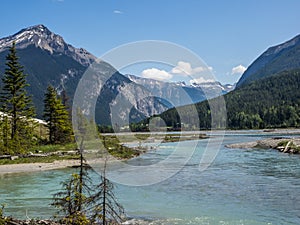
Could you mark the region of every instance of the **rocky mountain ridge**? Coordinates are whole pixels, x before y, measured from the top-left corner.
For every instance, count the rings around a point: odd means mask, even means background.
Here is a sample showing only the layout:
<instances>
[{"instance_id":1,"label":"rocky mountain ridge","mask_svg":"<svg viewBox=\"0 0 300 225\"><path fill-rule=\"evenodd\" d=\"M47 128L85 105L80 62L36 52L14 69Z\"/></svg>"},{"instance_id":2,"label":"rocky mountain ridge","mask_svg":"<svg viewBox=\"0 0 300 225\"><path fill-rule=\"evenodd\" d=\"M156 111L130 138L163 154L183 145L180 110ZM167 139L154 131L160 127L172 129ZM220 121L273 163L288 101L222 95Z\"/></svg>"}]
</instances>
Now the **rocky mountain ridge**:
<instances>
[{"instance_id":1,"label":"rocky mountain ridge","mask_svg":"<svg viewBox=\"0 0 300 225\"><path fill-rule=\"evenodd\" d=\"M246 85L253 81L268 77L280 72L287 71L300 68L300 34L290 40L278 45L269 48L263 53L249 66L240 79L237 84L237 87L241 87L242 85Z\"/></svg>"},{"instance_id":2,"label":"rocky mountain ridge","mask_svg":"<svg viewBox=\"0 0 300 225\"><path fill-rule=\"evenodd\" d=\"M231 84L223 85L217 81L214 82L196 83L189 85L184 82L165 82L157 80L146 78L139 77L134 75L126 74L125 76L134 82L143 86L152 92L155 96L172 100L173 106L180 106L188 104L195 103L222 95L231 91L234 89L235 85L229 85ZM183 97L184 94L188 95L185 97ZM181 98L178 97L181 95Z\"/></svg>"},{"instance_id":3,"label":"rocky mountain ridge","mask_svg":"<svg viewBox=\"0 0 300 225\"><path fill-rule=\"evenodd\" d=\"M33 26L23 29L15 34L4 38L0 39L0 52L7 50L11 46L14 41L18 49L24 49L31 45L35 45L34 46L50 52L52 54L56 53L57 54L64 54L71 57L80 64L84 66L88 66L97 58L83 48L76 48L69 44L67 44L61 36L52 32L46 27L40 24L40 25Z\"/></svg>"}]
</instances>

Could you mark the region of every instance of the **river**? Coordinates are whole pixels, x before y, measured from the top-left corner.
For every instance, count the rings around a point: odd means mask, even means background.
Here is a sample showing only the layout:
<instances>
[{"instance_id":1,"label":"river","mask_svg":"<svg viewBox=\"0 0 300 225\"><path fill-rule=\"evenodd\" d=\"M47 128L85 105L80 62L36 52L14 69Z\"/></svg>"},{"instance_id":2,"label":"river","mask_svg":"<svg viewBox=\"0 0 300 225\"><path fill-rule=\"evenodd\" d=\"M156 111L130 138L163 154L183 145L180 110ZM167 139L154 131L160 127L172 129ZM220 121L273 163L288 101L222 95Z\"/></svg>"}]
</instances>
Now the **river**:
<instances>
[{"instance_id":1,"label":"river","mask_svg":"<svg viewBox=\"0 0 300 225\"><path fill-rule=\"evenodd\" d=\"M231 225L238 224L242 225L269 224L300 224L300 156L281 153L275 150L267 149L229 149L224 146L227 144L251 141L266 137L272 136L272 134L259 131L246 131L242 132L226 132L220 150L212 164L205 171L199 171L199 161L209 139L198 141L194 154L187 164L172 177L156 184L140 187L115 184L115 191L119 202L123 205L128 216L140 224L176 224L183 225L188 224ZM55 213L55 209L50 206L52 195L59 190L61 181L68 178L74 169L56 170L22 174L0 175L0 203L6 203L5 214L20 218L49 218ZM147 164L164 159L178 143L162 143L158 148L132 160L133 164ZM218 140L222 137L217 133L212 133L212 139ZM276 134L276 136L288 136L285 134Z\"/></svg>"}]
</instances>

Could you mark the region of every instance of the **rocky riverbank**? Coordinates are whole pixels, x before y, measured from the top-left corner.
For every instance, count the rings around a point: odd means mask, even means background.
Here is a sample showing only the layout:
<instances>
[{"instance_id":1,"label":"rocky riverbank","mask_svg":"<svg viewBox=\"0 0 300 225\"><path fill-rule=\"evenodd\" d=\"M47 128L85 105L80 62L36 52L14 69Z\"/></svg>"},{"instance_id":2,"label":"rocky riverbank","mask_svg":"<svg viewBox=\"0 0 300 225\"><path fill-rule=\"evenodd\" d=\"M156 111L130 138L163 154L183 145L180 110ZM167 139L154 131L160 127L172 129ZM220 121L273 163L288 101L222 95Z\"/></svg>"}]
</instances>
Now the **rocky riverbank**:
<instances>
[{"instance_id":1,"label":"rocky riverbank","mask_svg":"<svg viewBox=\"0 0 300 225\"><path fill-rule=\"evenodd\" d=\"M13 219L13 220L6 222L2 225L66 225L68 224L59 223L54 221L48 220L27 220L29 221L17 220ZM140 223L139 221L135 222L136 221L128 221L121 224L128 225L138 225L147 224L149 223L145 222Z\"/></svg>"},{"instance_id":2,"label":"rocky riverbank","mask_svg":"<svg viewBox=\"0 0 300 225\"><path fill-rule=\"evenodd\" d=\"M61 225L63 224L54 221L48 220L22 220L12 219L8 218L7 221L4 222L5 225L34 225L32 224L37 225Z\"/></svg>"},{"instance_id":3,"label":"rocky riverbank","mask_svg":"<svg viewBox=\"0 0 300 225\"><path fill-rule=\"evenodd\" d=\"M275 149L281 152L287 153L298 154L300 153L300 138L298 137L294 138L290 138L272 137L274 138L269 138L255 141L251 142L238 143L226 145L227 148L236 148L245 149L254 148L271 149L269 148Z\"/></svg>"}]
</instances>

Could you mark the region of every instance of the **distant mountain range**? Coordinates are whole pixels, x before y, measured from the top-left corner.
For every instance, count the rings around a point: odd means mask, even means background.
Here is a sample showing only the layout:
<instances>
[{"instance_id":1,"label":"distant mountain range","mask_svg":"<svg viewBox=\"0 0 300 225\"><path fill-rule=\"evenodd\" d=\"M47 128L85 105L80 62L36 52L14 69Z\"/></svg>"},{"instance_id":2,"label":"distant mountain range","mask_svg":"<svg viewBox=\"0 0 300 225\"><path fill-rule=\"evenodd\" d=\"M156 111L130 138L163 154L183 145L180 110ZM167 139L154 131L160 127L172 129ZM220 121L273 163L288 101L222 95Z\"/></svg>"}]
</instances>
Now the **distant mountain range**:
<instances>
[{"instance_id":1,"label":"distant mountain range","mask_svg":"<svg viewBox=\"0 0 300 225\"><path fill-rule=\"evenodd\" d=\"M139 77L134 75L124 75L135 83L141 85L147 89L152 93L161 98L168 99L172 100L173 106L180 106L185 105L189 103L196 103L207 99L208 98L212 98L217 96L222 95L231 91L235 88L235 85L227 84L223 85L219 82L215 82L195 83L188 85L184 82L165 82L152 79ZM187 94L186 99L183 95ZM175 96L180 96L181 94L181 98Z\"/></svg>"},{"instance_id":2,"label":"distant mountain range","mask_svg":"<svg viewBox=\"0 0 300 225\"><path fill-rule=\"evenodd\" d=\"M236 89L228 93L223 96L226 104L227 128L236 129L280 128L291 127L300 127L300 35L287 42L270 48L266 51L253 62L244 73L237 84ZM217 128L225 128L222 121L219 125L217 119L212 126L211 111L210 105L208 101L203 101L195 105L198 112L200 124L200 128L204 129ZM165 121L168 126L173 126L181 123L179 115L175 112L180 111L183 118L188 118L192 109L192 104L175 109L171 109L165 112L160 115ZM192 125L199 122L190 118L190 122L184 126ZM221 116L217 113L222 110L217 107L216 117ZM218 102L218 97L210 101L213 102ZM222 117L218 117L220 122Z\"/></svg>"},{"instance_id":3,"label":"distant mountain range","mask_svg":"<svg viewBox=\"0 0 300 225\"><path fill-rule=\"evenodd\" d=\"M47 86L51 84L60 92L64 89L70 98L70 104L72 104L72 99L78 83L84 73L87 69L97 58L83 48L76 48L71 45L66 43L62 37L52 32L43 25L37 25L26 28L11 36L0 39L0 69L1 77L4 72L5 66L5 58L13 42L16 42L17 53L20 58L20 62L24 67L25 74L28 74L27 80L30 85L28 92L32 95L34 104L36 108L38 118L42 117L44 94ZM226 93L235 87L231 85L222 85L218 82L190 85L171 83L167 83L138 77L131 75L124 76L117 71L110 65L104 62L100 62L100 66L109 73L113 73L113 76L107 81L98 98L96 109L96 119L99 124L111 125L111 106L118 95L126 99L130 95L130 102L132 109L124 109L125 112L120 113L118 121L122 122L125 114L131 114L131 121L137 121L149 116L160 113L172 107L192 103L198 102ZM184 91L189 97L189 101L179 96L180 91ZM131 89L135 94L131 95L123 87L130 84ZM150 95L146 100L140 100L138 96L145 96ZM203 90L208 94L204 95Z\"/></svg>"}]
</instances>

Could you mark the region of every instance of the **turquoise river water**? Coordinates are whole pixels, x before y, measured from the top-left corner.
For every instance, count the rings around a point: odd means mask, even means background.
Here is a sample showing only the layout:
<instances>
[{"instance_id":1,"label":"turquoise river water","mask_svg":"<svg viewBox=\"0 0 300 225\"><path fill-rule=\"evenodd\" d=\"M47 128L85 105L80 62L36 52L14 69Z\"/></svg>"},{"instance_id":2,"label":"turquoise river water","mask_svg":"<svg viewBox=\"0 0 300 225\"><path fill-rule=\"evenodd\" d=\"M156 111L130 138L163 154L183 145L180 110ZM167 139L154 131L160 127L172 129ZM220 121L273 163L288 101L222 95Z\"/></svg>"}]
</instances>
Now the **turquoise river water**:
<instances>
[{"instance_id":1,"label":"turquoise river water","mask_svg":"<svg viewBox=\"0 0 300 225\"><path fill-rule=\"evenodd\" d=\"M199 172L199 161L208 140L200 140L193 156L183 169L167 180L150 186L136 187L115 184L115 191L119 202L123 205L130 220L140 224L158 224L171 225L200 224L211 225L218 224L239 225L272 224L300 224L300 156L281 153L271 149L229 149L225 147L226 144L251 141L270 136L271 134L258 131L250 132L227 132L217 156L213 163L205 171ZM4 175L0 176L0 203L5 203L5 214L20 218L50 218L55 213L55 209L50 206L52 195L59 190L61 181L68 178L75 169L64 169L49 171ZM131 163L142 164L148 164L164 158L171 153L176 143L165 143L159 145L157 149L149 152L137 158L133 159ZM216 141L221 137L213 133L213 137Z\"/></svg>"}]
</instances>

